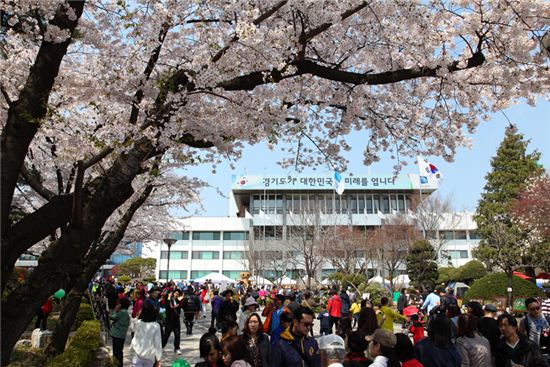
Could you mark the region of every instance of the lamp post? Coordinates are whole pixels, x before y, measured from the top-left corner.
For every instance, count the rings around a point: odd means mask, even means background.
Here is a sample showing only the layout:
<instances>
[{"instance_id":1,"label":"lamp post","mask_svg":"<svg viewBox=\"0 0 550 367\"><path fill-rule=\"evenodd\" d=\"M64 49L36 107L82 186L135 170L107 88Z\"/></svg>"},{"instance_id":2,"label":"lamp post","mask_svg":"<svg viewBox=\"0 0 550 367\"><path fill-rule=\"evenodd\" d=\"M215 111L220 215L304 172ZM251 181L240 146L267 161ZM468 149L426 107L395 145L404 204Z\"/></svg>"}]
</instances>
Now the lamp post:
<instances>
[{"instance_id":1,"label":"lamp post","mask_svg":"<svg viewBox=\"0 0 550 367\"><path fill-rule=\"evenodd\" d=\"M164 238L163 241L168 247L167 267L167 271L166 280L168 283L169 279L169 274L170 256L170 251L171 247L176 241L175 239L171 238Z\"/></svg>"}]
</instances>

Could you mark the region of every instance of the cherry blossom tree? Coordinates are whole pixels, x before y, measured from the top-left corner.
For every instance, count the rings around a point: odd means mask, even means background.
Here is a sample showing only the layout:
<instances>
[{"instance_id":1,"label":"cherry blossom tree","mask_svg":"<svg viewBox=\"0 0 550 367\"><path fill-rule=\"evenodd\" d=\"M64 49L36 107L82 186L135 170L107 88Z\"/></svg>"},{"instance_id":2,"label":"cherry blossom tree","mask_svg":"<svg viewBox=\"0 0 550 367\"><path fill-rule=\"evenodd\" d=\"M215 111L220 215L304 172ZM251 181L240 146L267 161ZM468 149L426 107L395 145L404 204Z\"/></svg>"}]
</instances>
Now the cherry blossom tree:
<instances>
[{"instance_id":1,"label":"cherry blossom tree","mask_svg":"<svg viewBox=\"0 0 550 367\"><path fill-rule=\"evenodd\" d=\"M135 182L144 182L168 165L186 167L201 163L217 164L228 157L237 159L245 145L258 143L285 144L284 166L322 164L329 158L340 170L347 164L341 153L351 148L346 139L353 130L363 130L367 134L364 152L364 164L376 162L384 151L392 154L397 172L404 164L404 156L439 155L450 161L458 148L470 144L468 135L474 133L479 120L523 97L533 104L537 95L548 94L548 58L539 45L548 27L544 0L479 2L464 0L420 3L346 0L328 1L273 0L260 2L238 1L118 1L6 0L1 3L0 65L1 187L2 292L18 255L48 237L50 241L29 281L2 299L2 363L7 363L14 345L43 299L67 280L81 274L86 253L98 239L112 215L141 195Z\"/></svg>"}]
</instances>

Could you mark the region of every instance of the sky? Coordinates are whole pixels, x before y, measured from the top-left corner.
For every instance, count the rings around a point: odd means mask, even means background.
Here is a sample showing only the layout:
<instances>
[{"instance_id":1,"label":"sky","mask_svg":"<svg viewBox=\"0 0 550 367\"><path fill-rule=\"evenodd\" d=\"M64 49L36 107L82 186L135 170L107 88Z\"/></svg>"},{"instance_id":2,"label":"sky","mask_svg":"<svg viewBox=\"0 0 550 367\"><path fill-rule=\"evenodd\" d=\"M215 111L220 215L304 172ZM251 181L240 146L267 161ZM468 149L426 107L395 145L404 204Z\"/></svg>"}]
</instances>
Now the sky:
<instances>
[{"instance_id":1,"label":"sky","mask_svg":"<svg viewBox=\"0 0 550 367\"><path fill-rule=\"evenodd\" d=\"M472 149L462 148L457 151L454 162L447 162L439 157L425 157L442 172L444 177L437 192L442 197L451 197L454 209L458 211L466 210L474 212L485 183L485 176L490 170L490 162L503 138L506 126L511 122L517 125L519 132L523 134L525 139L529 139L528 152L538 150L542 154L540 162L548 172L550 168L550 101L540 98L534 107L521 103L493 115L489 121L483 121L478 125L477 132L472 136ZM212 187L204 189L201 194L202 206L190 206L187 211L180 210L175 215L182 216L196 215L205 216L228 216L228 200L219 194L218 190L227 195L230 189L232 175L252 174L286 174L293 173L294 169L282 169L277 163L283 155L279 150L269 150L265 144L245 148L241 160L234 162L235 170L231 169L228 162L219 165L214 175L210 166L194 167L189 173L208 182ZM356 175L377 174L391 174L394 163L391 159L385 158L369 167L363 165L362 149L364 145L359 136L354 136L349 141L352 147L352 154L346 157L350 160L347 172L352 172ZM418 168L414 163L416 159L411 158L401 174L418 173ZM318 167L316 173L332 176L333 172L326 167ZM303 173L314 173L312 169L305 168Z\"/></svg>"}]
</instances>

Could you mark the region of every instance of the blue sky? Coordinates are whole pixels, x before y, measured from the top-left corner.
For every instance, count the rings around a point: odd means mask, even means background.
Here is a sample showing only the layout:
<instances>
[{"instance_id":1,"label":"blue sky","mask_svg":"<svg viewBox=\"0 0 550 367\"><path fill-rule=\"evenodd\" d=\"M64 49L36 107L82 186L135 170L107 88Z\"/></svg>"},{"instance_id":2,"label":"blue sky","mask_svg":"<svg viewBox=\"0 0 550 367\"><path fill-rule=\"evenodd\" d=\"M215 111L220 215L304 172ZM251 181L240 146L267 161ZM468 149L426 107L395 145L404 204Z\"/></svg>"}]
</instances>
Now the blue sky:
<instances>
[{"instance_id":1,"label":"blue sky","mask_svg":"<svg viewBox=\"0 0 550 367\"><path fill-rule=\"evenodd\" d=\"M550 102L540 98L535 107L522 103L509 108L502 113L493 114L491 120L480 123L476 133L472 136L473 146L471 150L464 148L458 150L454 162L450 163L438 157L426 157L440 169L444 176L438 191L441 196L446 197L451 195L455 209L474 211L485 182L484 177L490 169L490 161L503 138L505 129L509 121L517 125L520 133L527 139L531 140L527 151L539 150L542 154L540 162L548 171L550 167ZM210 166L195 167L189 172L225 193L229 192L232 174L288 174L294 170L283 170L276 162L283 156L279 150L270 150L262 144L246 148L241 159L235 165L235 170L231 170L227 161L217 167L217 174L212 174ZM350 142L353 148L348 169L356 175L367 174L390 174L394 163L389 159L383 159L369 168L362 164L362 149L364 145L358 136L352 138ZM227 216L227 199L221 196L212 187L202 190L202 203L204 211L197 206L191 206L189 212L178 211L177 215L193 215L193 211L202 216ZM410 159L409 164L401 173L418 173L417 166L413 163L416 159ZM326 167L319 167L316 172L333 175ZM303 172L313 172L310 168Z\"/></svg>"}]
</instances>

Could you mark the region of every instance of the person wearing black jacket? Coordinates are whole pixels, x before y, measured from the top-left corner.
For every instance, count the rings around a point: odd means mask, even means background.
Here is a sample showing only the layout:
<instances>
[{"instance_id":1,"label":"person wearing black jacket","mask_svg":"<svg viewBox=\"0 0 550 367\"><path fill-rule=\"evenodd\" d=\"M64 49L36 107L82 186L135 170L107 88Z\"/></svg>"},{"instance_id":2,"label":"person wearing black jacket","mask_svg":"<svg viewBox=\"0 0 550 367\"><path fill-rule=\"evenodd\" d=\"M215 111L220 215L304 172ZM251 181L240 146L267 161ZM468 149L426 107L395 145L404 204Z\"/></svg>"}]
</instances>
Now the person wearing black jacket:
<instances>
[{"instance_id":1,"label":"person wearing black jacket","mask_svg":"<svg viewBox=\"0 0 550 367\"><path fill-rule=\"evenodd\" d=\"M478 330L481 335L488 339L491 346L492 355L494 356L496 347L499 342L501 334L499 328L498 322L496 321L495 317L497 310L496 306L492 304L488 304L484 306L485 315L477 320L476 326Z\"/></svg>"},{"instance_id":2,"label":"person wearing black jacket","mask_svg":"<svg viewBox=\"0 0 550 367\"><path fill-rule=\"evenodd\" d=\"M218 315L218 319L220 324L220 329L223 330L228 321L236 322L237 318L236 314L239 309L239 303L234 300L233 297L234 294L232 290L225 290L224 295L225 299L220 306Z\"/></svg>"},{"instance_id":3,"label":"person wearing black jacket","mask_svg":"<svg viewBox=\"0 0 550 367\"><path fill-rule=\"evenodd\" d=\"M186 296L183 301L183 306L185 321L186 331L186 335L192 335L192 330L194 321L198 316L198 314L201 308L201 302L199 297L194 292L193 288L189 288Z\"/></svg>"},{"instance_id":4,"label":"person wearing black jacket","mask_svg":"<svg viewBox=\"0 0 550 367\"><path fill-rule=\"evenodd\" d=\"M509 314L502 314L497 319L500 330L503 336L496 347L495 356L495 365L499 367L510 367L518 364L525 367L549 367L550 365L542 355L537 345L531 341L525 336L518 333L518 324L516 318Z\"/></svg>"},{"instance_id":5,"label":"person wearing black jacket","mask_svg":"<svg viewBox=\"0 0 550 367\"><path fill-rule=\"evenodd\" d=\"M267 334L263 333L263 327L259 313L252 313L247 318L244 325L242 338L246 345L249 357L250 357L249 362L253 367L270 367L270 361L271 347L269 337Z\"/></svg>"},{"instance_id":6,"label":"person wearing black jacket","mask_svg":"<svg viewBox=\"0 0 550 367\"><path fill-rule=\"evenodd\" d=\"M162 336L162 347L164 348L168 341L170 334L174 331L174 348L177 355L181 354L180 347L180 342L181 326L180 317L181 309L183 298L179 289L177 289L173 292L169 292L165 299L166 311L165 333Z\"/></svg>"}]
</instances>

